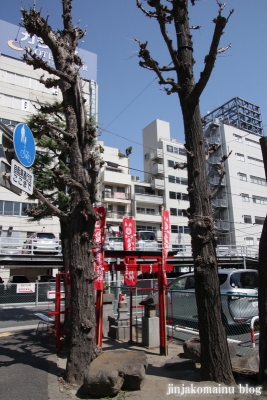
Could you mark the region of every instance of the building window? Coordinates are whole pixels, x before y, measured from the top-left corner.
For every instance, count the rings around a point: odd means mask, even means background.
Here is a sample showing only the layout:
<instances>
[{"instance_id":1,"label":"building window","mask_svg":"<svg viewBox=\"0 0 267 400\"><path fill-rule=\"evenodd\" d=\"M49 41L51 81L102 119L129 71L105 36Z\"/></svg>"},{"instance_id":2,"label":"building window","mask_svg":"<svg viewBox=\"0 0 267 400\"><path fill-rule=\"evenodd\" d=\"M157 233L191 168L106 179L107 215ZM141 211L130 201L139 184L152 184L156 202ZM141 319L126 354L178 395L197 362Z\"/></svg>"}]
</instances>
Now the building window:
<instances>
[{"instance_id":1,"label":"building window","mask_svg":"<svg viewBox=\"0 0 267 400\"><path fill-rule=\"evenodd\" d=\"M256 141L249 139L246 138L245 141L246 145L251 146L257 148L261 148L260 143L257 141Z\"/></svg>"},{"instance_id":2,"label":"building window","mask_svg":"<svg viewBox=\"0 0 267 400\"><path fill-rule=\"evenodd\" d=\"M255 216L255 224L263 225L265 220L265 217L259 217Z\"/></svg>"},{"instance_id":3,"label":"building window","mask_svg":"<svg viewBox=\"0 0 267 400\"><path fill-rule=\"evenodd\" d=\"M252 219L250 215L244 215L244 223L252 224L250 223L252 223Z\"/></svg>"},{"instance_id":4,"label":"building window","mask_svg":"<svg viewBox=\"0 0 267 400\"><path fill-rule=\"evenodd\" d=\"M251 157L248 156L248 163L259 166L263 167L263 162L262 160Z\"/></svg>"},{"instance_id":5,"label":"building window","mask_svg":"<svg viewBox=\"0 0 267 400\"><path fill-rule=\"evenodd\" d=\"M150 157L149 153L146 153L144 157L147 161Z\"/></svg>"},{"instance_id":6,"label":"building window","mask_svg":"<svg viewBox=\"0 0 267 400\"><path fill-rule=\"evenodd\" d=\"M175 176L173 176L169 175L168 177L168 181L171 183L175 183L176 181Z\"/></svg>"},{"instance_id":7,"label":"building window","mask_svg":"<svg viewBox=\"0 0 267 400\"><path fill-rule=\"evenodd\" d=\"M241 194L242 200L244 202L249 202L249 195L247 194Z\"/></svg>"},{"instance_id":8,"label":"building window","mask_svg":"<svg viewBox=\"0 0 267 400\"><path fill-rule=\"evenodd\" d=\"M239 153L236 153L237 159L239 161L240 161L244 162L245 160L244 155Z\"/></svg>"},{"instance_id":9,"label":"building window","mask_svg":"<svg viewBox=\"0 0 267 400\"><path fill-rule=\"evenodd\" d=\"M250 179L251 183L252 183L265 186L266 184L267 183L265 178L262 178L254 176L250 176Z\"/></svg>"},{"instance_id":10,"label":"building window","mask_svg":"<svg viewBox=\"0 0 267 400\"><path fill-rule=\"evenodd\" d=\"M235 141L237 142L241 142L242 144L242 136L236 134L232 135L235 137Z\"/></svg>"},{"instance_id":11,"label":"building window","mask_svg":"<svg viewBox=\"0 0 267 400\"><path fill-rule=\"evenodd\" d=\"M247 181L247 175L243 173L238 173L239 179L243 181Z\"/></svg>"},{"instance_id":12,"label":"building window","mask_svg":"<svg viewBox=\"0 0 267 400\"><path fill-rule=\"evenodd\" d=\"M265 198L257 196L252 196L253 202L253 203L260 204L267 204L267 198Z\"/></svg>"},{"instance_id":13,"label":"building window","mask_svg":"<svg viewBox=\"0 0 267 400\"><path fill-rule=\"evenodd\" d=\"M180 183L183 185L188 185L188 178L184 178L182 177L179 179L181 179Z\"/></svg>"},{"instance_id":14,"label":"building window","mask_svg":"<svg viewBox=\"0 0 267 400\"><path fill-rule=\"evenodd\" d=\"M254 242L253 237L246 237L245 240L247 246L252 245L254 245Z\"/></svg>"},{"instance_id":15,"label":"building window","mask_svg":"<svg viewBox=\"0 0 267 400\"><path fill-rule=\"evenodd\" d=\"M178 233L178 226L176 225L171 225L171 233Z\"/></svg>"},{"instance_id":16,"label":"building window","mask_svg":"<svg viewBox=\"0 0 267 400\"><path fill-rule=\"evenodd\" d=\"M177 216L177 209L175 208L170 208L170 214L174 216Z\"/></svg>"},{"instance_id":17,"label":"building window","mask_svg":"<svg viewBox=\"0 0 267 400\"><path fill-rule=\"evenodd\" d=\"M173 168L174 166L174 161L172 160L168 160L168 167Z\"/></svg>"},{"instance_id":18,"label":"building window","mask_svg":"<svg viewBox=\"0 0 267 400\"><path fill-rule=\"evenodd\" d=\"M185 155L186 157L187 153L186 150L183 148L179 148L179 154L181 155Z\"/></svg>"},{"instance_id":19,"label":"building window","mask_svg":"<svg viewBox=\"0 0 267 400\"><path fill-rule=\"evenodd\" d=\"M178 148L177 147L173 147L175 148L173 149L175 154L178 154Z\"/></svg>"},{"instance_id":20,"label":"building window","mask_svg":"<svg viewBox=\"0 0 267 400\"><path fill-rule=\"evenodd\" d=\"M169 192L169 198L172 199L176 199L176 192Z\"/></svg>"},{"instance_id":21,"label":"building window","mask_svg":"<svg viewBox=\"0 0 267 400\"><path fill-rule=\"evenodd\" d=\"M173 152L173 146L167 145L167 151L169 152Z\"/></svg>"}]
</instances>

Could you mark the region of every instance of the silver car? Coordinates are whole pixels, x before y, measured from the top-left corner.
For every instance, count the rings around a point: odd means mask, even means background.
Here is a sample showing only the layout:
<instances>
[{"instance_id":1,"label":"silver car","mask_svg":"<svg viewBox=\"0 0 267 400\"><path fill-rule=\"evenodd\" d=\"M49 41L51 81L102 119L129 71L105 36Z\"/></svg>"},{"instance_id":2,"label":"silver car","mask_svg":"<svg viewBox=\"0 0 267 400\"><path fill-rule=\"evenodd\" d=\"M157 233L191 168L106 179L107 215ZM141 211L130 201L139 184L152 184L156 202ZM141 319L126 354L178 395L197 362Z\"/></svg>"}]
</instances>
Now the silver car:
<instances>
[{"instance_id":1,"label":"silver car","mask_svg":"<svg viewBox=\"0 0 267 400\"><path fill-rule=\"evenodd\" d=\"M238 270L236 269L222 269L218 271L220 286L222 304L223 320L225 326L237 325L249 323L252 318L258 315L258 271L251 269ZM198 314L195 293L195 282L194 273L187 273L172 281L167 288L167 318L192 323L197 326Z\"/></svg>"},{"instance_id":2,"label":"silver car","mask_svg":"<svg viewBox=\"0 0 267 400\"><path fill-rule=\"evenodd\" d=\"M61 249L58 238L56 237L54 233L41 232L37 232L33 234L32 234L24 243L22 251L23 254L34 254L38 253L38 254L42 253L49 254L59 254L59 253Z\"/></svg>"},{"instance_id":3,"label":"silver car","mask_svg":"<svg viewBox=\"0 0 267 400\"><path fill-rule=\"evenodd\" d=\"M105 239L104 246L104 250L123 250L123 238L121 237L106 237Z\"/></svg>"}]
</instances>

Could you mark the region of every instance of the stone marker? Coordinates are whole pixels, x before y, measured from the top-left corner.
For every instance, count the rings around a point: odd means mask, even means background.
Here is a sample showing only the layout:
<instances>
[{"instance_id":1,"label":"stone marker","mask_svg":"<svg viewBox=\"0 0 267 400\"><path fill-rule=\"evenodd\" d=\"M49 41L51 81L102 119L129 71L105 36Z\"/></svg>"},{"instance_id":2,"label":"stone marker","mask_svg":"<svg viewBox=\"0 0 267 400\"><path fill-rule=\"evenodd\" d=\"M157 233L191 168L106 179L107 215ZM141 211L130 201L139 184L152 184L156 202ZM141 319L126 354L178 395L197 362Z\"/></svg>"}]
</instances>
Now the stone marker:
<instances>
[{"instance_id":1,"label":"stone marker","mask_svg":"<svg viewBox=\"0 0 267 400\"><path fill-rule=\"evenodd\" d=\"M105 351L98 357L92 361L85 375L84 382L84 389L88 394L96 396L109 396L116 395L121 389L132 390L140 390L145 376L146 369L148 364L146 355L144 351L133 351L121 349L113 351Z\"/></svg>"}]
</instances>

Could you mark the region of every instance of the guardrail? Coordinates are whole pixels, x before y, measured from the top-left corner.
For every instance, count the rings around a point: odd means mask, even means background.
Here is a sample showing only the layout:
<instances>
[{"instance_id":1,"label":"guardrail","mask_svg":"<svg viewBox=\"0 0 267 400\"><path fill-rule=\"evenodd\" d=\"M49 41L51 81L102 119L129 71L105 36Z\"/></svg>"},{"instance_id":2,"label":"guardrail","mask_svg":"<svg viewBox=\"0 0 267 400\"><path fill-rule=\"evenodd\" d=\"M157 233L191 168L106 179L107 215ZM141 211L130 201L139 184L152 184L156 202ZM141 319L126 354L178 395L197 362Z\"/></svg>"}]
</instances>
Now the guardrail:
<instances>
[{"instance_id":1,"label":"guardrail","mask_svg":"<svg viewBox=\"0 0 267 400\"><path fill-rule=\"evenodd\" d=\"M38 254L61 255L61 246L60 242L58 242L51 240L47 240L30 238L24 239L14 237L0 237L0 254L12 255L21 254L32 254L30 255Z\"/></svg>"}]
</instances>

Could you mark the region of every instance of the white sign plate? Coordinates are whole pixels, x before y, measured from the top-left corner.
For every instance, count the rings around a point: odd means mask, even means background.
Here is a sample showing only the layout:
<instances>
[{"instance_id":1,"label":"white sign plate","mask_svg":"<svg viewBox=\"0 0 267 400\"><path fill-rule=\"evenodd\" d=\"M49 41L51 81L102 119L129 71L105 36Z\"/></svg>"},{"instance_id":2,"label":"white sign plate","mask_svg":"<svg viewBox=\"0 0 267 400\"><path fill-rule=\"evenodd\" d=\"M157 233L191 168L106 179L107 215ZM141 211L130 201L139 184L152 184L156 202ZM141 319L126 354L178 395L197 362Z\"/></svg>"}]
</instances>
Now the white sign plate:
<instances>
[{"instance_id":1,"label":"white sign plate","mask_svg":"<svg viewBox=\"0 0 267 400\"><path fill-rule=\"evenodd\" d=\"M29 194L33 194L33 182L34 178L33 173L23 166L20 163L13 159L11 162L11 174L10 178L12 184Z\"/></svg>"},{"instance_id":2,"label":"white sign plate","mask_svg":"<svg viewBox=\"0 0 267 400\"><path fill-rule=\"evenodd\" d=\"M17 284L16 293L34 293L35 291L35 283L20 283L22 284Z\"/></svg>"}]
</instances>

